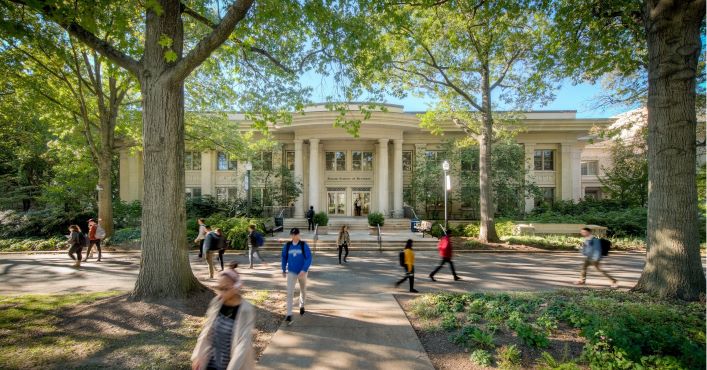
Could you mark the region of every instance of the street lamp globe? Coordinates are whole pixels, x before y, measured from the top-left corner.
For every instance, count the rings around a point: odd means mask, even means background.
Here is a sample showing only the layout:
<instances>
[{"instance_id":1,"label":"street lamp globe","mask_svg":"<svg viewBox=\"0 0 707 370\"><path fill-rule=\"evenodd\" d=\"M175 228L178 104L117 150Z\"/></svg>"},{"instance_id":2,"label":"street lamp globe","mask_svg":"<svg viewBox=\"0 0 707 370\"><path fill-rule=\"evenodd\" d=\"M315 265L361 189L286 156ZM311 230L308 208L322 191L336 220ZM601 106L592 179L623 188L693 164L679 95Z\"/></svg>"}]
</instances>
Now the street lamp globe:
<instances>
[{"instance_id":1,"label":"street lamp globe","mask_svg":"<svg viewBox=\"0 0 707 370\"><path fill-rule=\"evenodd\" d=\"M450 167L450 165L448 161L446 160L444 160L442 164L442 167L444 171L449 171Z\"/></svg>"}]
</instances>

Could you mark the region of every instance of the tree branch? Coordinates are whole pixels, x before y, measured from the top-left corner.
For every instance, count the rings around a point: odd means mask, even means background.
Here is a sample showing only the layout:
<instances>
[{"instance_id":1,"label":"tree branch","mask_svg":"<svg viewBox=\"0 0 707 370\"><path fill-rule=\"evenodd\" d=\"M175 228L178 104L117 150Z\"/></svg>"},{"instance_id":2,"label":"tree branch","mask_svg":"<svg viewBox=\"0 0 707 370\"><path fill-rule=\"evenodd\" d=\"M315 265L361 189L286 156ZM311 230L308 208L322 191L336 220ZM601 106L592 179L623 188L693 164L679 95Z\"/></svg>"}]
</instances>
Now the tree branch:
<instances>
[{"instance_id":1,"label":"tree branch","mask_svg":"<svg viewBox=\"0 0 707 370\"><path fill-rule=\"evenodd\" d=\"M508 60L501 74L497 79L495 82L490 85L490 90L492 90L497 87L500 86L504 79L507 73L510 69L515 61L520 55L526 51L524 48L519 50L518 50L512 54L511 58Z\"/></svg>"},{"instance_id":2,"label":"tree branch","mask_svg":"<svg viewBox=\"0 0 707 370\"><path fill-rule=\"evenodd\" d=\"M254 0L238 0L231 5L222 21L209 34L199 41L195 47L189 51L187 55L168 70L164 77L174 82L184 80L191 72L208 58L211 53L226 41L238 23L245 17Z\"/></svg>"}]
</instances>

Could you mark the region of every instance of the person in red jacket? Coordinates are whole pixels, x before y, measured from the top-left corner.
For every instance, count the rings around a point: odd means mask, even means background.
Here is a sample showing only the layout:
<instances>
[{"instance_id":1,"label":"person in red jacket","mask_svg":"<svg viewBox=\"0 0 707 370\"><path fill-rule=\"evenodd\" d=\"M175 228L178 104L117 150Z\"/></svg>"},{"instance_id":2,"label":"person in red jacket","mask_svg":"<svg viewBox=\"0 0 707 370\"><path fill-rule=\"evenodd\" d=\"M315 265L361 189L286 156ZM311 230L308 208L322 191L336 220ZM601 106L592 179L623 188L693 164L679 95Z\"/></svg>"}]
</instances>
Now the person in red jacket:
<instances>
[{"instance_id":1,"label":"person in red jacket","mask_svg":"<svg viewBox=\"0 0 707 370\"><path fill-rule=\"evenodd\" d=\"M439 254L441 258L440 264L437 267L429 276L432 281L436 281L434 275L442 268L445 263L449 263L455 282L462 279L456 274L454 266L452 260L452 244L449 235L445 234L440 239L438 245Z\"/></svg>"}]
</instances>

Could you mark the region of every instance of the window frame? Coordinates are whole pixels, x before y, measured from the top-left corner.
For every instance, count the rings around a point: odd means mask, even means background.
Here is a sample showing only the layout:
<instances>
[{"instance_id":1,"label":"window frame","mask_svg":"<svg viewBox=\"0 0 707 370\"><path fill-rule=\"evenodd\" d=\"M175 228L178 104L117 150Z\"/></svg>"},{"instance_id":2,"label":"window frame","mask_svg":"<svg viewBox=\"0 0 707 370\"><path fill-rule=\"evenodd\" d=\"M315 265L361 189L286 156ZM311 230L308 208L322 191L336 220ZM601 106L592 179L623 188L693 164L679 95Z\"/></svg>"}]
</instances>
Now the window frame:
<instances>
[{"instance_id":1,"label":"window frame","mask_svg":"<svg viewBox=\"0 0 707 370\"><path fill-rule=\"evenodd\" d=\"M555 171L555 157L556 159L555 149L535 149L533 156L533 171ZM548 153L550 157L548 162ZM537 164L540 164L540 169ZM538 163L538 159L540 162Z\"/></svg>"},{"instance_id":2,"label":"window frame","mask_svg":"<svg viewBox=\"0 0 707 370\"><path fill-rule=\"evenodd\" d=\"M351 152L351 163L352 161L351 171L363 171L367 172L369 171L373 171L374 156L372 151L355 150ZM365 154L369 155L370 160L364 160ZM356 154L359 154L360 158L356 160ZM364 163L368 163L367 168L364 168ZM358 168L356 168L356 163L358 162Z\"/></svg>"},{"instance_id":3,"label":"window frame","mask_svg":"<svg viewBox=\"0 0 707 370\"><path fill-rule=\"evenodd\" d=\"M414 167L414 158L413 151L407 150L409 151L403 151L402 154L402 164L403 172L412 172ZM409 163L406 169L406 154L409 155Z\"/></svg>"},{"instance_id":4,"label":"window frame","mask_svg":"<svg viewBox=\"0 0 707 370\"><path fill-rule=\"evenodd\" d=\"M185 154L184 161L185 167L185 171L201 171L202 168L201 163L202 163L201 158L201 152L195 151L186 151ZM198 168L194 165L198 161Z\"/></svg>"},{"instance_id":5,"label":"window frame","mask_svg":"<svg viewBox=\"0 0 707 370\"><path fill-rule=\"evenodd\" d=\"M285 151L285 164L286 168L290 171L294 171L295 163L295 151ZM290 163L290 158L291 160L291 166Z\"/></svg>"},{"instance_id":6,"label":"window frame","mask_svg":"<svg viewBox=\"0 0 707 370\"><path fill-rule=\"evenodd\" d=\"M218 151L216 157L216 171L237 171L238 166L237 165L238 160L232 159L231 160L231 156L228 152ZM221 156L222 154L225 158L226 164L226 169L222 169L221 166Z\"/></svg>"},{"instance_id":7,"label":"window frame","mask_svg":"<svg viewBox=\"0 0 707 370\"><path fill-rule=\"evenodd\" d=\"M325 151L325 171L334 172L342 172L347 170L347 166L346 162L347 158L347 151ZM329 154L333 154L333 165L331 169L329 167L330 162L328 158ZM342 158L337 158L338 153L342 153ZM340 162L344 163L343 164L343 168L339 169Z\"/></svg>"},{"instance_id":8,"label":"window frame","mask_svg":"<svg viewBox=\"0 0 707 370\"><path fill-rule=\"evenodd\" d=\"M581 161L581 175L584 176L598 176L599 174L599 161L597 160L584 160L586 161ZM594 173L589 173L590 164L593 165Z\"/></svg>"}]
</instances>

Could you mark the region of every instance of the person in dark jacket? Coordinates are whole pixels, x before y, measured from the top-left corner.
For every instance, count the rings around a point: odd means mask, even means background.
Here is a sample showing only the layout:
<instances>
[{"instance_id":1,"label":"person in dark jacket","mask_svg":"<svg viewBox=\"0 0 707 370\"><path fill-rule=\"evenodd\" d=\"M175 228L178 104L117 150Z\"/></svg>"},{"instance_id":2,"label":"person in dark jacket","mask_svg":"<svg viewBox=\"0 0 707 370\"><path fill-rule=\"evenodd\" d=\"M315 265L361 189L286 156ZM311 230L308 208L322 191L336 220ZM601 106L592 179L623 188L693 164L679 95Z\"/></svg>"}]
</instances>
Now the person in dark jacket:
<instances>
[{"instance_id":1,"label":"person in dark jacket","mask_svg":"<svg viewBox=\"0 0 707 370\"><path fill-rule=\"evenodd\" d=\"M436 268L429 276L432 281L436 281L434 275L442 268L445 263L449 263L455 282L462 279L456 274L453 262L452 261L452 244L449 235L445 234L440 239L437 247L441 258L440 264Z\"/></svg>"},{"instance_id":2,"label":"person in dark jacket","mask_svg":"<svg viewBox=\"0 0 707 370\"><path fill-rule=\"evenodd\" d=\"M206 255L206 259L209 269L209 278L213 279L215 270L213 260L213 255L218 253L218 251L221 242L221 238L216 230L207 233L204 242L204 248ZM207 226L207 230L211 228Z\"/></svg>"},{"instance_id":3,"label":"person in dark jacket","mask_svg":"<svg viewBox=\"0 0 707 370\"><path fill-rule=\"evenodd\" d=\"M69 245L68 254L75 262L74 267L79 268L81 263L82 255L82 249L85 243L85 237L81 236L81 231L78 225L71 225L69 228L68 243Z\"/></svg>"},{"instance_id":4,"label":"person in dark jacket","mask_svg":"<svg viewBox=\"0 0 707 370\"><path fill-rule=\"evenodd\" d=\"M587 269L589 266L593 266L601 273L611 281L611 286L616 289L618 286L617 280L612 277L606 272L600 268L600 263L602 256L601 240L592 235L591 229L585 227L580 230L580 233L584 239L582 247L582 254L586 257L583 265L580 279L574 283L577 285L584 285L586 279Z\"/></svg>"},{"instance_id":5,"label":"person in dark jacket","mask_svg":"<svg viewBox=\"0 0 707 370\"><path fill-rule=\"evenodd\" d=\"M259 248L260 246L258 242L263 236L256 229L255 225L248 225L248 246L249 268L252 269L253 267L253 262L254 258L259 259L261 264L267 265L267 263L262 257L259 252Z\"/></svg>"},{"instance_id":6,"label":"person in dark jacket","mask_svg":"<svg viewBox=\"0 0 707 370\"><path fill-rule=\"evenodd\" d=\"M309 210L306 212L306 216L308 223L308 231L312 231L315 229L314 224L313 217L314 219L314 214L315 214L313 206L310 206Z\"/></svg>"}]
</instances>

